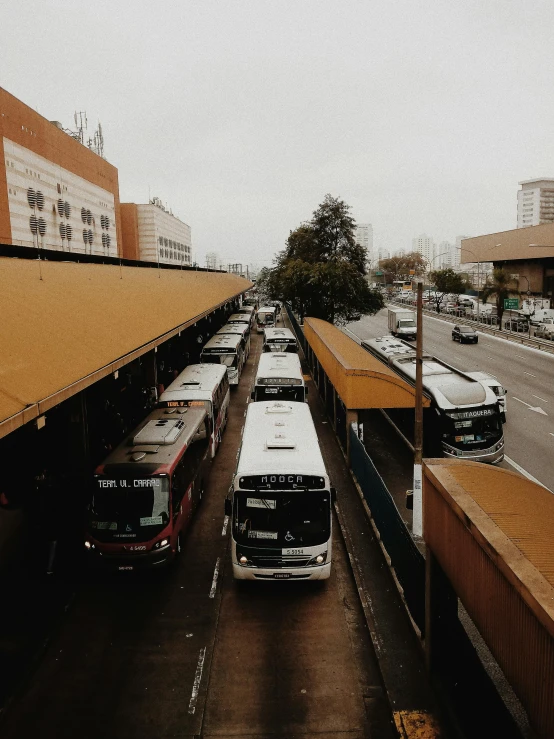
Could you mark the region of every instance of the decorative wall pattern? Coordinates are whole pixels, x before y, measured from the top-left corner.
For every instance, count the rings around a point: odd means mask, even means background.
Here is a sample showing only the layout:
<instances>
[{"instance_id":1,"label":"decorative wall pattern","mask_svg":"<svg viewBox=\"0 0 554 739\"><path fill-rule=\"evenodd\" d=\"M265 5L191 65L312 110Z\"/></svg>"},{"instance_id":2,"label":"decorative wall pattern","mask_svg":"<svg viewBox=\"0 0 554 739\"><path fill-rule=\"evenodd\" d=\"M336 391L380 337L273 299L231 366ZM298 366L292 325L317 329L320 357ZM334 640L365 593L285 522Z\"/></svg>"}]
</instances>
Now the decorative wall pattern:
<instances>
[{"instance_id":1,"label":"decorative wall pattern","mask_svg":"<svg viewBox=\"0 0 554 739\"><path fill-rule=\"evenodd\" d=\"M10 220L13 244L100 255L113 256L118 255L114 196L109 192L78 176L4 137L3 139Z\"/></svg>"}]
</instances>

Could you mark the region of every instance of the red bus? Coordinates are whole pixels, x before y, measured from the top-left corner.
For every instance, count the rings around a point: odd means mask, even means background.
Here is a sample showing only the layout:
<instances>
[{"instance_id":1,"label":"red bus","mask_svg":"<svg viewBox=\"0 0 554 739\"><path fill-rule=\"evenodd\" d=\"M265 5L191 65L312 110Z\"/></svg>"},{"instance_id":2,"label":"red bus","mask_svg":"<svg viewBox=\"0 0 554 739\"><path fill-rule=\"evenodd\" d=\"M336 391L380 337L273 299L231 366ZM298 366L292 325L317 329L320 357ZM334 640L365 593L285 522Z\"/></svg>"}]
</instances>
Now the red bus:
<instances>
[{"instance_id":1,"label":"red bus","mask_svg":"<svg viewBox=\"0 0 554 739\"><path fill-rule=\"evenodd\" d=\"M86 539L84 543L92 564L126 570L163 566L181 552L185 532L201 500L210 464L210 430L205 407L155 409L95 470L91 503L88 508Z\"/></svg>"}]
</instances>

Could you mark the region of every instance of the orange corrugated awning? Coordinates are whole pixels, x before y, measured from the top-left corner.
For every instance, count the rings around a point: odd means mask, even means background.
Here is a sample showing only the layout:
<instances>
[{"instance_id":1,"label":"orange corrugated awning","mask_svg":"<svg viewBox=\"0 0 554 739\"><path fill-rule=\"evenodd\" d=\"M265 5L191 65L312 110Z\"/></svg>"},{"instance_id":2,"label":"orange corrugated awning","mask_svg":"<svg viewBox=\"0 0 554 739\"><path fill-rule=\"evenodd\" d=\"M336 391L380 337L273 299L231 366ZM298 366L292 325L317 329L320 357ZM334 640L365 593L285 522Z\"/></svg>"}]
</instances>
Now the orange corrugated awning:
<instances>
[{"instance_id":1,"label":"orange corrugated awning","mask_svg":"<svg viewBox=\"0 0 554 739\"><path fill-rule=\"evenodd\" d=\"M343 402L348 409L393 408L408 408L415 406L415 388L404 380L389 367L369 353L334 325L320 319L306 318L304 324L305 337ZM430 406L430 400L423 395L423 406Z\"/></svg>"},{"instance_id":2,"label":"orange corrugated awning","mask_svg":"<svg viewBox=\"0 0 554 739\"><path fill-rule=\"evenodd\" d=\"M250 281L232 274L87 264L20 259L0 258L0 290L2 310L0 327L0 438L138 356L143 354L251 287Z\"/></svg>"}]
</instances>

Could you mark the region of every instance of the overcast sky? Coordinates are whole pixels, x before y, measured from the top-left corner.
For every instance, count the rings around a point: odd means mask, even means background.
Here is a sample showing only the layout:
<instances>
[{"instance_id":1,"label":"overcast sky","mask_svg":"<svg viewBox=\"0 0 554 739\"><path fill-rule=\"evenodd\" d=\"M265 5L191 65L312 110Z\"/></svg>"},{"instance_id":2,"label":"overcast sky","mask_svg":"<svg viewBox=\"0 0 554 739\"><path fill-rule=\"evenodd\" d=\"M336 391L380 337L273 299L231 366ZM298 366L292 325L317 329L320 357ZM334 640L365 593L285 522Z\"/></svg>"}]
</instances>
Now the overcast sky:
<instances>
[{"instance_id":1,"label":"overcast sky","mask_svg":"<svg viewBox=\"0 0 554 739\"><path fill-rule=\"evenodd\" d=\"M517 181L554 174L554 3L550 0L399 0L358 2L321 0L239 0L158 2L103 0L69 2L26 0L3 14L0 53L0 85L45 116L72 127L74 110L87 111L91 136L98 119L103 125L106 158L119 169L121 201L147 202L149 194L157 196L192 227L193 253L203 265L206 252L216 250L224 261L269 265L291 230L310 217L327 192L346 200L356 221L373 223L375 244L392 250L411 247L411 238L423 232L439 241L515 228Z\"/></svg>"}]
</instances>

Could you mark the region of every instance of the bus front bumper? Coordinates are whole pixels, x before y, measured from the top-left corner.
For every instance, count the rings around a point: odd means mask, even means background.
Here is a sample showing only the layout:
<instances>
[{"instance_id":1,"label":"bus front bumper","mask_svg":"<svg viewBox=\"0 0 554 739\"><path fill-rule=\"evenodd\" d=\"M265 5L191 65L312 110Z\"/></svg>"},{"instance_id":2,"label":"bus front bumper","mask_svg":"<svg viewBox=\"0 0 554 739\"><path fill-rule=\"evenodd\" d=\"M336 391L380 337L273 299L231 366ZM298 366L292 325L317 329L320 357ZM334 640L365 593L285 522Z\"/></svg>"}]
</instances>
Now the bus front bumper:
<instances>
[{"instance_id":1,"label":"bus front bumper","mask_svg":"<svg viewBox=\"0 0 554 739\"><path fill-rule=\"evenodd\" d=\"M91 567L101 569L108 569L114 571L141 571L161 568L168 565L174 558L174 553L170 545L156 550L151 550L147 552L133 553L133 554L117 551L101 551L96 544L94 549L88 549L88 562Z\"/></svg>"},{"instance_id":2,"label":"bus front bumper","mask_svg":"<svg viewBox=\"0 0 554 739\"><path fill-rule=\"evenodd\" d=\"M477 461L492 464L499 464L504 458L504 443L498 443L492 447L479 450L471 450L463 451L447 445L443 445L444 456L450 458L458 459L466 461Z\"/></svg>"},{"instance_id":3,"label":"bus front bumper","mask_svg":"<svg viewBox=\"0 0 554 739\"><path fill-rule=\"evenodd\" d=\"M233 564L233 575L236 580L250 580L265 581L284 580L288 581L309 580L324 580L330 578L331 566L331 562L327 562L320 566L300 567L296 568L292 567L281 569L257 568Z\"/></svg>"}]
</instances>

